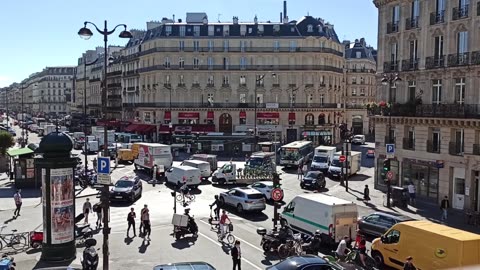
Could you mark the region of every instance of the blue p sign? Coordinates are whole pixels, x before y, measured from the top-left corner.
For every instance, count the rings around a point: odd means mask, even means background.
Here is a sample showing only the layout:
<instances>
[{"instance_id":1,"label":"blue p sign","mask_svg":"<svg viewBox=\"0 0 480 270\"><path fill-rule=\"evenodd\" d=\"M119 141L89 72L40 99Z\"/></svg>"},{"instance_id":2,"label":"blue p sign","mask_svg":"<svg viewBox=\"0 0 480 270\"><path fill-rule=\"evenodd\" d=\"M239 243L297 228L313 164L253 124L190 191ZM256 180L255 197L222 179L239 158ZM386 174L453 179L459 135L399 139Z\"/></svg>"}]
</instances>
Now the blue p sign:
<instances>
[{"instance_id":1,"label":"blue p sign","mask_svg":"<svg viewBox=\"0 0 480 270\"><path fill-rule=\"evenodd\" d=\"M98 173L105 174L110 174L110 158L108 157L99 157L97 163Z\"/></svg>"},{"instance_id":2,"label":"blue p sign","mask_svg":"<svg viewBox=\"0 0 480 270\"><path fill-rule=\"evenodd\" d=\"M386 153L389 154L394 154L395 152L395 145L393 144L386 144Z\"/></svg>"}]
</instances>

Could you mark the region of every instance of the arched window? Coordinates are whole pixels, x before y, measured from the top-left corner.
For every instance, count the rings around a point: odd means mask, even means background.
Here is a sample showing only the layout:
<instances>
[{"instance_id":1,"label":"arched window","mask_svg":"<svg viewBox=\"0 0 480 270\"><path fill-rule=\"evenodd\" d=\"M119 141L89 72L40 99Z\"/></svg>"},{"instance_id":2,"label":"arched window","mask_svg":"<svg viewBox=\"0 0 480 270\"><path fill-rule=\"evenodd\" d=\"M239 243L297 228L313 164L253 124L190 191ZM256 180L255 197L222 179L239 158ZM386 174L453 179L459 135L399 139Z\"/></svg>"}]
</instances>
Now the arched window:
<instances>
[{"instance_id":1,"label":"arched window","mask_svg":"<svg viewBox=\"0 0 480 270\"><path fill-rule=\"evenodd\" d=\"M318 125L325 125L325 114L321 113L318 118Z\"/></svg>"},{"instance_id":2,"label":"arched window","mask_svg":"<svg viewBox=\"0 0 480 270\"><path fill-rule=\"evenodd\" d=\"M314 115L312 114L307 114L305 117L305 125L314 125Z\"/></svg>"}]
</instances>

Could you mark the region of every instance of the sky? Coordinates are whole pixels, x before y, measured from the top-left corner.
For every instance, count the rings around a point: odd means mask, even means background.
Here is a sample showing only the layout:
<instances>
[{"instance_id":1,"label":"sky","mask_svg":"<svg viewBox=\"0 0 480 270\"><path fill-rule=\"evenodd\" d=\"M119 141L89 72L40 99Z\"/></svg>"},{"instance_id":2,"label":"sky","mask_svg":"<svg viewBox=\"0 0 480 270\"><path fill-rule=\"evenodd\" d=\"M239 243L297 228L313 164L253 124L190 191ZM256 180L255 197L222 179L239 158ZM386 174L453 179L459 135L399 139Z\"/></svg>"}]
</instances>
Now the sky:
<instances>
[{"instance_id":1,"label":"sky","mask_svg":"<svg viewBox=\"0 0 480 270\"><path fill-rule=\"evenodd\" d=\"M127 24L129 29L146 29L146 21L159 20L165 17L185 20L186 12L206 12L210 21L232 21L233 16L239 17L239 21L252 21L256 14L259 21L278 21L283 10L283 0L239 0L235 1L223 0L136 0L132 1L120 0L6 0L1 2L0 13L0 24L2 28L2 38L0 38L0 87L4 87L24 79L48 66L76 66L78 58L87 50L103 45L103 38L95 32L91 39L83 40L76 34L85 21L90 21L102 28L104 20L108 20L109 30L118 24ZM287 3L289 20L296 20L305 15L322 18L334 25L335 30L340 40L346 39L351 41L364 37L367 43L375 47L377 42L377 10L371 0L289 0ZM115 34L109 36L109 45L125 45L126 40L118 38L120 27Z\"/></svg>"}]
</instances>

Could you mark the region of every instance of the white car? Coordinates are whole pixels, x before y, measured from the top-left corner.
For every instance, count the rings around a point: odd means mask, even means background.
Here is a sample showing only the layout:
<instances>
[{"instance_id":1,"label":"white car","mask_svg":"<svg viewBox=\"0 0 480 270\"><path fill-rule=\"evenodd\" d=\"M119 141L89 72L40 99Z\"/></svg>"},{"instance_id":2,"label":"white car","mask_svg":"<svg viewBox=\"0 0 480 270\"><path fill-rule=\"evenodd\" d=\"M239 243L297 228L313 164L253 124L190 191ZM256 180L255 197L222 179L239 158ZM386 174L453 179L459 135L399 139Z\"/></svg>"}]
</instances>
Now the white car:
<instances>
[{"instance_id":1,"label":"white car","mask_svg":"<svg viewBox=\"0 0 480 270\"><path fill-rule=\"evenodd\" d=\"M263 194L266 200L271 200L271 192L273 189L273 181L259 181L247 186L249 187L257 190Z\"/></svg>"},{"instance_id":2,"label":"white car","mask_svg":"<svg viewBox=\"0 0 480 270\"><path fill-rule=\"evenodd\" d=\"M353 140L352 138L352 143L355 144L361 144L361 145L365 144L365 135L354 135Z\"/></svg>"}]
</instances>

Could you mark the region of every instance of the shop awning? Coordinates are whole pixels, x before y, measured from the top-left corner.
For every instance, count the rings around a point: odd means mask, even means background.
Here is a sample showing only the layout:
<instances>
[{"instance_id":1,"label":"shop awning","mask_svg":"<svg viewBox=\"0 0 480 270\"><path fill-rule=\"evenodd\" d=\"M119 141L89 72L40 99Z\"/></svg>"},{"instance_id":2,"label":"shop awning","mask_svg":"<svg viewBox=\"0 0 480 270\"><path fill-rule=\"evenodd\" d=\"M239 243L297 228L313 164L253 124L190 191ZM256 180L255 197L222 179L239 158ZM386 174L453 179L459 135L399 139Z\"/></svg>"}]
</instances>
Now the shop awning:
<instances>
[{"instance_id":1,"label":"shop awning","mask_svg":"<svg viewBox=\"0 0 480 270\"><path fill-rule=\"evenodd\" d=\"M21 155L30 154L34 152L34 151L29 148L25 147L26 148L22 148L12 149L8 150L7 153L10 157L20 156Z\"/></svg>"},{"instance_id":2,"label":"shop awning","mask_svg":"<svg viewBox=\"0 0 480 270\"><path fill-rule=\"evenodd\" d=\"M168 125L161 125L159 128L159 133L162 134L168 134L170 133L170 129Z\"/></svg>"},{"instance_id":3,"label":"shop awning","mask_svg":"<svg viewBox=\"0 0 480 270\"><path fill-rule=\"evenodd\" d=\"M197 119L201 118L199 116L199 112L179 112L178 114L178 118L181 119Z\"/></svg>"},{"instance_id":4,"label":"shop awning","mask_svg":"<svg viewBox=\"0 0 480 270\"><path fill-rule=\"evenodd\" d=\"M296 119L296 117L295 112L290 112L288 116L288 120L291 120L295 121Z\"/></svg>"},{"instance_id":5,"label":"shop awning","mask_svg":"<svg viewBox=\"0 0 480 270\"><path fill-rule=\"evenodd\" d=\"M240 111L239 116L239 118L246 118L246 111Z\"/></svg>"},{"instance_id":6,"label":"shop awning","mask_svg":"<svg viewBox=\"0 0 480 270\"><path fill-rule=\"evenodd\" d=\"M142 134L147 134L155 131L156 127L155 125L142 124L138 124L135 130L133 131L135 131Z\"/></svg>"},{"instance_id":7,"label":"shop awning","mask_svg":"<svg viewBox=\"0 0 480 270\"><path fill-rule=\"evenodd\" d=\"M260 112L258 113L257 114L257 118L264 119L278 119L279 117L279 112Z\"/></svg>"},{"instance_id":8,"label":"shop awning","mask_svg":"<svg viewBox=\"0 0 480 270\"><path fill-rule=\"evenodd\" d=\"M191 132L194 133L204 133L215 132L215 125L193 125L192 128Z\"/></svg>"},{"instance_id":9,"label":"shop awning","mask_svg":"<svg viewBox=\"0 0 480 270\"><path fill-rule=\"evenodd\" d=\"M209 120L213 120L214 118L214 112L212 111L207 111L207 115L206 119Z\"/></svg>"},{"instance_id":10,"label":"shop awning","mask_svg":"<svg viewBox=\"0 0 480 270\"><path fill-rule=\"evenodd\" d=\"M136 124L131 124L125 128L126 133L127 132L132 132L136 130L134 129L136 129L138 125Z\"/></svg>"},{"instance_id":11,"label":"shop awning","mask_svg":"<svg viewBox=\"0 0 480 270\"><path fill-rule=\"evenodd\" d=\"M171 111L165 111L164 114L164 120L171 120Z\"/></svg>"}]
</instances>

